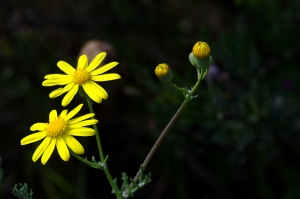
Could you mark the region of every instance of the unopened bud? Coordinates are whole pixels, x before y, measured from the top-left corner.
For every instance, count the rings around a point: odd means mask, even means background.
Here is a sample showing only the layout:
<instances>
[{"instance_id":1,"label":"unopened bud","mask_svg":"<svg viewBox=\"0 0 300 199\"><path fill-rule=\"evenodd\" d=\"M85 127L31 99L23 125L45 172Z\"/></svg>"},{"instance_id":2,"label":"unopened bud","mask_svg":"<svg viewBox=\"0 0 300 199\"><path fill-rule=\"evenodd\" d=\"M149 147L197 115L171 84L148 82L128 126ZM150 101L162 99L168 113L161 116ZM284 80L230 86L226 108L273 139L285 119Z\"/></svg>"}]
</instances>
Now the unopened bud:
<instances>
[{"instance_id":1,"label":"unopened bud","mask_svg":"<svg viewBox=\"0 0 300 199\"><path fill-rule=\"evenodd\" d=\"M205 42L198 41L194 46L191 53L189 55L189 59L192 65L198 68L205 69L207 69L212 63L212 58L210 55L210 49L209 45Z\"/></svg>"},{"instance_id":2,"label":"unopened bud","mask_svg":"<svg viewBox=\"0 0 300 199\"><path fill-rule=\"evenodd\" d=\"M161 64L160 64L156 67L155 72L155 73L160 80L165 83L168 83L172 81L173 77L173 75L171 69L168 65L169 64L163 63Z\"/></svg>"},{"instance_id":3,"label":"unopened bud","mask_svg":"<svg viewBox=\"0 0 300 199\"><path fill-rule=\"evenodd\" d=\"M196 58L205 58L209 56L210 54L210 49L209 45L205 42L198 41L200 42L197 42L194 46L192 50L193 53Z\"/></svg>"}]
</instances>

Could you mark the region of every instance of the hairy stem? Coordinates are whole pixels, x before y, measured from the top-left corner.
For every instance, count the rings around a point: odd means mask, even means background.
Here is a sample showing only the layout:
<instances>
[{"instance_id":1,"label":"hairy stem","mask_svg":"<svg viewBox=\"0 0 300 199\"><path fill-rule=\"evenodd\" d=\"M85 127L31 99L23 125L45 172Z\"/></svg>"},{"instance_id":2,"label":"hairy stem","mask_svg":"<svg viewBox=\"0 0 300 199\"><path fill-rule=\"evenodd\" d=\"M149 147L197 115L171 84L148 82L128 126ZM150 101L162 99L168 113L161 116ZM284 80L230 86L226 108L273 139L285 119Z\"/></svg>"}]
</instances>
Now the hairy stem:
<instances>
[{"instance_id":1,"label":"hairy stem","mask_svg":"<svg viewBox=\"0 0 300 199\"><path fill-rule=\"evenodd\" d=\"M182 104L179 108L175 114L169 122L151 149L144 161L142 165L143 168L145 169L152 157L155 152L166 135L177 119L193 96L192 95L195 91L197 88L203 77L203 76L207 71L200 69L197 68L197 81L193 88L189 91L185 89L177 87L174 83L171 82L170 85L177 89L185 94L185 99ZM137 183L140 175L140 170L139 170L134 178L133 182ZM131 188L133 185L133 183L131 183Z\"/></svg>"}]
</instances>

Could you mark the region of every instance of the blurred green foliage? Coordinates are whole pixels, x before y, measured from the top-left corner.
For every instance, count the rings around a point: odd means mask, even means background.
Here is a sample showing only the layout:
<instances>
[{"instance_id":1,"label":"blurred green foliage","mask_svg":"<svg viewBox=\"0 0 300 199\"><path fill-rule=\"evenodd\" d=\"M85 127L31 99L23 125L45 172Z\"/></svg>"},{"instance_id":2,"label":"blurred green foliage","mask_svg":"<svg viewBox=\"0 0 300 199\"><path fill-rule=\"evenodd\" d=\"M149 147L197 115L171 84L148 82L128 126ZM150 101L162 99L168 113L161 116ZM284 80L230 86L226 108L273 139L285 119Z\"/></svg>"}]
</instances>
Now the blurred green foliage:
<instances>
[{"instance_id":1,"label":"blurred green foliage","mask_svg":"<svg viewBox=\"0 0 300 199\"><path fill-rule=\"evenodd\" d=\"M131 2L118 0L107 1L36 1L32 0L24 1L0 1L0 130L0 154L7 184L12 187L17 182L25 182L33 189L35 198L114 198L104 174L79 163L73 158L68 162L63 162L55 151L45 167L40 162L32 163L31 157L38 144L20 146L20 140L30 133L29 127L36 122L47 122L50 110L63 110L60 104L62 98L49 99L48 95L55 88L44 88L41 84L45 75L60 72L55 63L62 59L75 66L80 48L89 40L98 39L109 43L115 49L113 60L121 63L113 70L122 76L121 80L101 84L109 93L108 100L95 106L104 152L110 156L108 163L113 177L121 178L121 171L133 177L161 131L183 101L183 95L159 81L153 72L157 64L164 62L169 64L174 74L174 82L179 86L192 86L196 80L195 70L189 63L188 56L195 42L204 41L210 45L214 63L207 78L201 84L197 92L198 98L191 101L154 156L146 170L152 173L152 182L135 194L135 198L172 198L181 199L197 197L209 199L222 198L282 198L287 199L300 198L300 156L299 67L300 44L299 40L300 4L299 0L263 0L204 1L189 0L135 1ZM94 138L79 139L85 148L86 156L98 155ZM10 192L0 187L0 198L14 198ZM71 109L85 100L78 97L66 108ZM83 111L88 112L87 105Z\"/></svg>"}]
</instances>

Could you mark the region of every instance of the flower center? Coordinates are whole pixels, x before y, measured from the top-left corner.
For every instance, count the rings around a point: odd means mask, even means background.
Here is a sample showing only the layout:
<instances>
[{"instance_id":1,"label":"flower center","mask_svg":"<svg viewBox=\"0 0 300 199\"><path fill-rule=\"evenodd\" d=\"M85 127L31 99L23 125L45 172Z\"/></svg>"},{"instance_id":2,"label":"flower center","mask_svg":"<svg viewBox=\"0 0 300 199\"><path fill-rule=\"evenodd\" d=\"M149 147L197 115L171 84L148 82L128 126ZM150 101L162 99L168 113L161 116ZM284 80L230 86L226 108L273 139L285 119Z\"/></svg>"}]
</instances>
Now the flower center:
<instances>
[{"instance_id":1,"label":"flower center","mask_svg":"<svg viewBox=\"0 0 300 199\"><path fill-rule=\"evenodd\" d=\"M64 133L66 129L67 125L66 127L66 122L62 119L60 118L58 118L49 123L46 130L47 130L47 135L52 136L50 137L55 137L60 135Z\"/></svg>"},{"instance_id":2,"label":"flower center","mask_svg":"<svg viewBox=\"0 0 300 199\"><path fill-rule=\"evenodd\" d=\"M90 79L90 75L89 72L83 69L84 70L80 69L76 71L75 71L73 75L73 82L79 85L81 85L86 82Z\"/></svg>"}]
</instances>

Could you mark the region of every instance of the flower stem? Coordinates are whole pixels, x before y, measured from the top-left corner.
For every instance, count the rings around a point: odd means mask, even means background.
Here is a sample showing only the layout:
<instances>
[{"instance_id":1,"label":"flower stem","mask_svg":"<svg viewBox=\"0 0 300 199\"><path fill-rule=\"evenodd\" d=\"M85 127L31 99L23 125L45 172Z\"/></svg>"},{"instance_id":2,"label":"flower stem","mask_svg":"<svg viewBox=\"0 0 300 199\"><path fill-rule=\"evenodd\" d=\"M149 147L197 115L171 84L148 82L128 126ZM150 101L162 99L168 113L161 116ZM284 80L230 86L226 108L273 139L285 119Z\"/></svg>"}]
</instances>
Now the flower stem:
<instances>
[{"instance_id":1,"label":"flower stem","mask_svg":"<svg viewBox=\"0 0 300 199\"><path fill-rule=\"evenodd\" d=\"M101 163L102 162L104 162L104 158L105 160L104 156L101 143L98 129L96 124L93 125L93 126L95 130L96 134L96 136L97 144L100 156ZM86 97L89 108L91 113L94 113L91 99L88 97ZM94 116L93 118L95 118Z\"/></svg>"},{"instance_id":2,"label":"flower stem","mask_svg":"<svg viewBox=\"0 0 300 199\"><path fill-rule=\"evenodd\" d=\"M186 93L186 89L178 87L178 86L171 81L169 84L171 86L180 91L184 93Z\"/></svg>"},{"instance_id":3,"label":"flower stem","mask_svg":"<svg viewBox=\"0 0 300 199\"><path fill-rule=\"evenodd\" d=\"M116 184L113 180L111 175L107 167L108 166L105 166L103 169L108 180L114 192L118 199L122 199L123 198ZM96 134L96 136L97 144L100 156L101 163L104 163L106 165L101 143L100 138L99 132L96 124L93 125L93 126L95 130ZM91 113L94 113L91 99L88 97L86 97L89 108Z\"/></svg>"},{"instance_id":4,"label":"flower stem","mask_svg":"<svg viewBox=\"0 0 300 199\"><path fill-rule=\"evenodd\" d=\"M114 192L118 199L123 199L123 198L120 191L119 190L116 184L113 180L111 175L107 167L106 167L103 169L110 184Z\"/></svg>"},{"instance_id":5,"label":"flower stem","mask_svg":"<svg viewBox=\"0 0 300 199\"><path fill-rule=\"evenodd\" d=\"M94 163L87 160L78 155L74 152L71 150L69 150L72 155L79 160L84 163L92 167L92 168L99 169L104 169L106 167L105 164L99 163Z\"/></svg>"},{"instance_id":6,"label":"flower stem","mask_svg":"<svg viewBox=\"0 0 300 199\"><path fill-rule=\"evenodd\" d=\"M152 157L155 152L166 135L177 119L184 109L188 103L192 98L192 94L194 93L202 79L204 74L205 74L205 71L201 69L197 69L197 81L193 88L189 92L188 90L177 87L174 83L171 82L170 85L181 91L183 91L185 95L185 99L182 104L179 108L175 114L169 122L153 146L145 159L142 165L143 168L145 169ZM133 182L137 183L140 175L140 170L139 170L134 178ZM133 185L133 183L131 183L131 188Z\"/></svg>"},{"instance_id":7,"label":"flower stem","mask_svg":"<svg viewBox=\"0 0 300 199\"><path fill-rule=\"evenodd\" d=\"M174 123L177 119L178 117L184 109L187 104L189 100L185 99L181 106L180 107L170 121L154 144L144 161L142 165L143 168L147 168L146 167L151 159L153 155L166 135ZM134 178L134 182L136 182L136 184L138 180L140 175L140 169Z\"/></svg>"}]
</instances>

